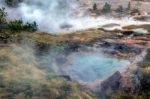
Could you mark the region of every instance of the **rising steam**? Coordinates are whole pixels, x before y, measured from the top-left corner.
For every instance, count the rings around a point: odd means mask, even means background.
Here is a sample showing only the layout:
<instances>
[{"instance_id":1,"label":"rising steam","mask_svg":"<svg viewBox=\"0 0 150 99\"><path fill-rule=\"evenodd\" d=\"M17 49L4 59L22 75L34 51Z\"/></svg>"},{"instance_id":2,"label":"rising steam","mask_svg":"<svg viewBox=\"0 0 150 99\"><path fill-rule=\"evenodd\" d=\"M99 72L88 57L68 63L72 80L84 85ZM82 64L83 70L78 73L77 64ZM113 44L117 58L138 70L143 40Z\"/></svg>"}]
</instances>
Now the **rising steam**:
<instances>
[{"instance_id":1,"label":"rising steam","mask_svg":"<svg viewBox=\"0 0 150 99\"><path fill-rule=\"evenodd\" d=\"M119 28L120 30L122 26L137 24L149 24L146 22L139 22L132 19L134 18L129 17L125 17L121 19L117 19L110 17L111 18L101 17L103 16L95 17L88 15L90 14L85 14L85 10L82 10L82 7L80 6L80 2L76 0L43 0L45 1L37 0L25 0L16 8L11 8L7 7L4 3L4 0L0 0L1 3L0 6L5 6L8 13L9 20L10 19L16 19L20 18L25 22L29 22L36 21L38 25L39 30L41 31L54 33L63 32L68 32L75 31L83 29L99 27L102 27L108 24L118 24L118 25L110 29ZM12 14L13 12L13 16Z\"/></svg>"},{"instance_id":2,"label":"rising steam","mask_svg":"<svg viewBox=\"0 0 150 99\"><path fill-rule=\"evenodd\" d=\"M40 29L44 31L49 31L54 32L59 31L62 26L63 28L63 25L69 26L70 24L70 19L71 21L73 17L72 14L73 9L76 9L77 7L76 3L72 0L43 0L45 1L37 0L25 0L25 2L24 2L20 5L20 9L22 13L22 18L26 21L31 21L35 20L38 24Z\"/></svg>"}]
</instances>

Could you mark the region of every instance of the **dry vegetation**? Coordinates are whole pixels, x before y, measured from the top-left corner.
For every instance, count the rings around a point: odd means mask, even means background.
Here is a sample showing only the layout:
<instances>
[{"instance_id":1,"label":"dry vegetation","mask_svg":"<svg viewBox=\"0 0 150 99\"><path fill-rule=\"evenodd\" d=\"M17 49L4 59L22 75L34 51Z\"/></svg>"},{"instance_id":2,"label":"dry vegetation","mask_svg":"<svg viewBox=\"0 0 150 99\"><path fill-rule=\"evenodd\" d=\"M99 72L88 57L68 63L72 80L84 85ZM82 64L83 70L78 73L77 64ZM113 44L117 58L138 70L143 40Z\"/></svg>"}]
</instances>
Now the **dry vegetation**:
<instances>
[{"instance_id":1,"label":"dry vegetation","mask_svg":"<svg viewBox=\"0 0 150 99\"><path fill-rule=\"evenodd\" d=\"M0 51L0 69L1 67L0 74L0 99L59 99L86 99L93 99L93 97L91 93L86 89L82 86L81 86L77 83L73 81L66 80L65 78L59 76L54 73L49 73L42 69L40 69L36 66L38 65L34 58L34 56L32 54L32 50L26 47L23 47L19 45L14 44L7 47L1 48ZM5 61L5 65L4 63Z\"/></svg>"},{"instance_id":2,"label":"dry vegetation","mask_svg":"<svg viewBox=\"0 0 150 99\"><path fill-rule=\"evenodd\" d=\"M99 29L88 29L90 30L80 31L76 31L78 32L67 34L69 33L64 33L57 35L48 34L46 33L36 32L32 34L31 35L30 37L34 40L40 43L45 43L49 44L58 43L65 42L76 43L80 43L80 44L92 41L93 40L102 38L110 36L111 34L107 32L105 32Z\"/></svg>"}]
</instances>

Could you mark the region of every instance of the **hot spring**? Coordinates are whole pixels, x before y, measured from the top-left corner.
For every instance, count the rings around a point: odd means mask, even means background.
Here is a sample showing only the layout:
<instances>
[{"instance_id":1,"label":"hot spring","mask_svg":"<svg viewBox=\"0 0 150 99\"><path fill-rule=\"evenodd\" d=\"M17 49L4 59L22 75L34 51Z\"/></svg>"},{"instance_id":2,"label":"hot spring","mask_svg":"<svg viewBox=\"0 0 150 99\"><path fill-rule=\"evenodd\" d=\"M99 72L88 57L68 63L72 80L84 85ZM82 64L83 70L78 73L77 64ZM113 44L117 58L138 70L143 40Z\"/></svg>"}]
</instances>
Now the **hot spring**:
<instances>
[{"instance_id":1,"label":"hot spring","mask_svg":"<svg viewBox=\"0 0 150 99\"><path fill-rule=\"evenodd\" d=\"M82 53L77 52L77 53L72 54L68 56L68 59L73 61L69 61L66 68L63 70L67 73L65 74L68 75L73 79L79 82L84 83L89 83L94 82L98 80L104 80L113 75L116 71L123 72L125 71L130 63L128 60L124 60L111 57L109 57L109 56L97 53L92 53L92 54L84 52Z\"/></svg>"}]
</instances>

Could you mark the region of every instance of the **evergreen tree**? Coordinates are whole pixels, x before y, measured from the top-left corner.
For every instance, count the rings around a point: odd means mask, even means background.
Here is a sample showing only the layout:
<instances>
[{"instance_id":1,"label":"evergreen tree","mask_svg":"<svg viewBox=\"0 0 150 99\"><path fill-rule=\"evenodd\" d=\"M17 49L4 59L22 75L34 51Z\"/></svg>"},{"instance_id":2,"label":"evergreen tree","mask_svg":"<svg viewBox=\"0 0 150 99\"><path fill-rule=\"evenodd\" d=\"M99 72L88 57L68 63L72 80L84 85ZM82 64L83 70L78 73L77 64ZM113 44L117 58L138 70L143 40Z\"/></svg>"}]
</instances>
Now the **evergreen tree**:
<instances>
[{"instance_id":1,"label":"evergreen tree","mask_svg":"<svg viewBox=\"0 0 150 99\"><path fill-rule=\"evenodd\" d=\"M37 30L37 26L36 22L29 23L27 22L28 23L23 23L23 21L21 20L16 20L14 21L10 21L8 24L8 28L13 31L31 31L29 32L36 31Z\"/></svg>"},{"instance_id":2,"label":"evergreen tree","mask_svg":"<svg viewBox=\"0 0 150 99\"><path fill-rule=\"evenodd\" d=\"M126 10L129 11L131 10L131 3L129 2L127 7Z\"/></svg>"},{"instance_id":3,"label":"evergreen tree","mask_svg":"<svg viewBox=\"0 0 150 99\"><path fill-rule=\"evenodd\" d=\"M106 2L104 6L103 7L102 12L105 13L110 13L111 11L111 5Z\"/></svg>"},{"instance_id":4,"label":"evergreen tree","mask_svg":"<svg viewBox=\"0 0 150 99\"><path fill-rule=\"evenodd\" d=\"M122 14L123 14L124 10L123 6L121 4L116 10L117 13Z\"/></svg>"},{"instance_id":5,"label":"evergreen tree","mask_svg":"<svg viewBox=\"0 0 150 99\"><path fill-rule=\"evenodd\" d=\"M93 8L94 11L97 10L97 5L98 4L94 3Z\"/></svg>"},{"instance_id":6,"label":"evergreen tree","mask_svg":"<svg viewBox=\"0 0 150 99\"><path fill-rule=\"evenodd\" d=\"M4 8L0 8L0 24L5 23L6 23L6 20L7 12L5 12L5 8L3 7Z\"/></svg>"}]
</instances>

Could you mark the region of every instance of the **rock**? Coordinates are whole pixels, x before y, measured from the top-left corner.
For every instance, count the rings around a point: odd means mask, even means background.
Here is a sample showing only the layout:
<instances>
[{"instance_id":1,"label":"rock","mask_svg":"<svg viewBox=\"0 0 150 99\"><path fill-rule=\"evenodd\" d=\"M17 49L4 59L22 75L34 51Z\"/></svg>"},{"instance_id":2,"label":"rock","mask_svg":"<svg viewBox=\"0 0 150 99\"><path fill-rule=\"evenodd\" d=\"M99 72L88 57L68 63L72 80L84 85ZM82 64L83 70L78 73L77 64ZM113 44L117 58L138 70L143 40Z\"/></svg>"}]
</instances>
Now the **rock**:
<instances>
[{"instance_id":1,"label":"rock","mask_svg":"<svg viewBox=\"0 0 150 99\"><path fill-rule=\"evenodd\" d=\"M150 47L147 51L147 56L146 54L144 61L143 59L142 65L145 65L142 67L145 67L146 65L146 67L150 65Z\"/></svg>"},{"instance_id":2,"label":"rock","mask_svg":"<svg viewBox=\"0 0 150 99\"><path fill-rule=\"evenodd\" d=\"M131 70L129 68L126 73L122 74L119 72L118 71L110 77L101 83L99 91L100 95L100 96L105 98L109 96L111 94L115 92L119 92L117 91L121 92L130 93L135 94L133 93L138 93L140 88L141 84L142 73L140 69Z\"/></svg>"},{"instance_id":3,"label":"rock","mask_svg":"<svg viewBox=\"0 0 150 99\"><path fill-rule=\"evenodd\" d=\"M64 23L60 25L60 28L63 29L68 29L73 27L73 25L66 23Z\"/></svg>"},{"instance_id":4,"label":"rock","mask_svg":"<svg viewBox=\"0 0 150 99\"><path fill-rule=\"evenodd\" d=\"M65 80L69 81L72 81L71 77L67 75L60 75L61 78L62 76Z\"/></svg>"},{"instance_id":5,"label":"rock","mask_svg":"<svg viewBox=\"0 0 150 99\"><path fill-rule=\"evenodd\" d=\"M140 86L140 81L142 77L142 74L140 69L136 69L138 70L129 70L124 74L123 75L121 79L120 78L120 83L119 90L127 93L133 93L131 94L138 93L139 92Z\"/></svg>"},{"instance_id":6,"label":"rock","mask_svg":"<svg viewBox=\"0 0 150 99\"><path fill-rule=\"evenodd\" d=\"M123 37L127 37L133 34L135 32L131 31L122 31Z\"/></svg>"},{"instance_id":7,"label":"rock","mask_svg":"<svg viewBox=\"0 0 150 99\"><path fill-rule=\"evenodd\" d=\"M123 53L134 53L139 54L141 51L141 49L130 45L118 42L112 41L114 42L110 41L107 40L106 42L105 39L102 44L100 46L105 48L114 49L112 50L117 51Z\"/></svg>"},{"instance_id":8,"label":"rock","mask_svg":"<svg viewBox=\"0 0 150 99\"><path fill-rule=\"evenodd\" d=\"M118 90L120 85L121 74L118 70L117 72L106 80L101 83L100 94L101 97L105 97L111 93L110 89L111 90L114 91ZM109 93L109 91L110 91L110 92Z\"/></svg>"}]
</instances>

